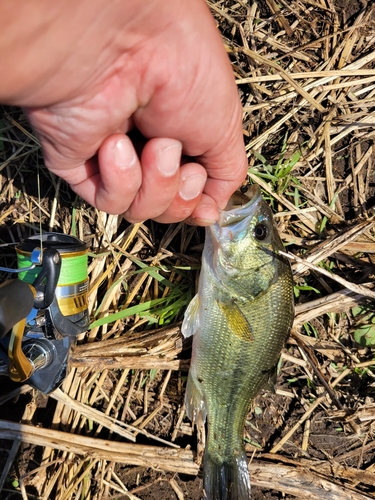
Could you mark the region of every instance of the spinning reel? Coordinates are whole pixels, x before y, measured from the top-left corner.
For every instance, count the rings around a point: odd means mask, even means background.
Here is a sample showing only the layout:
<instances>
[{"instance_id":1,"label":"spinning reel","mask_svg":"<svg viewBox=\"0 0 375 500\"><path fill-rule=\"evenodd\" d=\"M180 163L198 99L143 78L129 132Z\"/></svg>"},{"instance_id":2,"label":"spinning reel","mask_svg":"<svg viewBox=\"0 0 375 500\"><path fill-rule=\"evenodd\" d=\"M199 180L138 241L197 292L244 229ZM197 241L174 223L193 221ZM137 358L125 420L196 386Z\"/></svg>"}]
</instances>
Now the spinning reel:
<instances>
[{"instance_id":1,"label":"spinning reel","mask_svg":"<svg viewBox=\"0 0 375 500\"><path fill-rule=\"evenodd\" d=\"M8 281L0 286L0 375L8 375L14 382L25 382L45 393L53 391L63 380L66 374L69 350L76 337L87 330L89 325L88 304L87 245L77 238L59 233L44 233L27 239L16 247L18 262L18 269L1 269L18 273L18 279Z\"/></svg>"}]
</instances>

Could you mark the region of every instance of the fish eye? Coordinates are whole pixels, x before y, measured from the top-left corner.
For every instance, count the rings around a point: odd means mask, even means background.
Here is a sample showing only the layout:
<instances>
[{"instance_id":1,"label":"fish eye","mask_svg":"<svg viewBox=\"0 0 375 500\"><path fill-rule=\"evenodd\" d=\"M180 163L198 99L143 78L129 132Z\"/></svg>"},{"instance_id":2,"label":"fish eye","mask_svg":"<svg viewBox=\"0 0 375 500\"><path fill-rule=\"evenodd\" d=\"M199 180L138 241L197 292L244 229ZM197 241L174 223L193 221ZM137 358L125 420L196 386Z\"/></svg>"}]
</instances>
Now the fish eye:
<instances>
[{"instance_id":1,"label":"fish eye","mask_svg":"<svg viewBox=\"0 0 375 500\"><path fill-rule=\"evenodd\" d=\"M265 224L260 223L255 226L254 231L253 233L255 238L260 241L265 239L268 235L268 229Z\"/></svg>"}]
</instances>

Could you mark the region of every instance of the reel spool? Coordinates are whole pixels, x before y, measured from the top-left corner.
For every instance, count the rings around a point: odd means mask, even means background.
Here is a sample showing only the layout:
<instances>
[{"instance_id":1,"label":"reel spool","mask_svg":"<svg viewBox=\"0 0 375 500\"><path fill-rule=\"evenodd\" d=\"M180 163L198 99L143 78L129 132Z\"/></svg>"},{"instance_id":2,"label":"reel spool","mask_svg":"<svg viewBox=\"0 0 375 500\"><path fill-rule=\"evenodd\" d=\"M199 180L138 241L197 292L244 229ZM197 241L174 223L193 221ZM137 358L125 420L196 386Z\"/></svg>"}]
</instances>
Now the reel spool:
<instances>
[{"instance_id":1,"label":"reel spool","mask_svg":"<svg viewBox=\"0 0 375 500\"><path fill-rule=\"evenodd\" d=\"M30 268L32 264L32 255L36 247L42 246L44 254L43 259L47 256L48 249L57 252L61 259L61 266L59 276L55 276L57 272L53 263L48 267L47 276L40 277L42 269L38 266L18 274L19 279L34 286L37 291L34 308L49 308L50 318L57 332L62 336L74 336L86 331L89 325L88 304L88 276L87 272L88 248L86 244L77 238L59 233L45 233L41 236L37 235L29 238L16 247L19 268ZM46 280L46 286L43 285L43 280Z\"/></svg>"}]
</instances>

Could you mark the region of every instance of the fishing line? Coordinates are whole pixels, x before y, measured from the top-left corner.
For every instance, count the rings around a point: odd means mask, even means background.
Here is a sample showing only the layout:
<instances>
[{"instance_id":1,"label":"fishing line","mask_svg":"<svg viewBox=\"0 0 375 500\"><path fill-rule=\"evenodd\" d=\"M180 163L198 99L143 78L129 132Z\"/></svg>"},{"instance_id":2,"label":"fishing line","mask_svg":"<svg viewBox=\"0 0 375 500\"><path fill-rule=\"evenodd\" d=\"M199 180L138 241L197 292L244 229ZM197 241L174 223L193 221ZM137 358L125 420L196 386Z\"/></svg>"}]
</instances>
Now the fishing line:
<instances>
[{"instance_id":1,"label":"fishing line","mask_svg":"<svg viewBox=\"0 0 375 500\"><path fill-rule=\"evenodd\" d=\"M43 255L43 251L42 232L42 223L41 202L41 196L40 179L40 175L39 160L37 163L37 190L38 200L39 220L39 228L40 244L41 256Z\"/></svg>"}]
</instances>

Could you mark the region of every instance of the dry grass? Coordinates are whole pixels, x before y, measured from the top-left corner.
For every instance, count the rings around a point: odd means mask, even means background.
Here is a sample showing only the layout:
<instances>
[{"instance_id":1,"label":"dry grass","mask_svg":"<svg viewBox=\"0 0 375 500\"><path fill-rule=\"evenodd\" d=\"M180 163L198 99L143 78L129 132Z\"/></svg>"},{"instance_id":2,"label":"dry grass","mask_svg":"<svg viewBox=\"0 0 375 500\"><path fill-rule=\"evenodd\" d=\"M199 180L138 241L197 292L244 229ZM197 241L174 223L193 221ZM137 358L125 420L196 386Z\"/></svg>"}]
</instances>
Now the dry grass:
<instances>
[{"instance_id":1,"label":"dry grass","mask_svg":"<svg viewBox=\"0 0 375 500\"><path fill-rule=\"evenodd\" d=\"M271 498L318 498L362 500L375 497L374 450L374 356L375 334L373 325L375 242L374 235L375 175L374 171L375 103L375 7L371 4L347 19L333 0L260 1L249 5L242 0L208 2L225 39L243 104L243 129L249 160L249 179L260 184L273 209L294 270L297 300L294 330L282 357L277 394L258 397L245 432L253 484L275 492ZM1 239L13 243L38 232L40 227L73 234L90 243L90 308L92 327L72 353L70 373L62 387L49 397L57 402L50 419L37 417L38 395L28 387L20 389L31 396L20 423L0 421L0 439L14 442L7 450L0 482L3 498L77 499L152 498L152 487L167 481L171 498L198 498L178 477L165 472L197 474L196 456L186 444L195 447L192 427L184 415L183 400L185 380L189 364L189 345L182 340L178 324L194 291L202 243L202 231L183 225L160 226L153 223L130 225L117 216L109 216L83 204L61 183L44 169L38 144L18 109L3 110L0 126ZM140 484L121 475L117 463L154 468L154 479ZM19 388L1 397L0 416L5 419ZM13 266L11 248L4 247L2 260ZM37 164L41 196L34 182ZM27 451L28 463L24 463L19 450ZM17 478L19 485L12 486L9 478Z\"/></svg>"}]
</instances>

